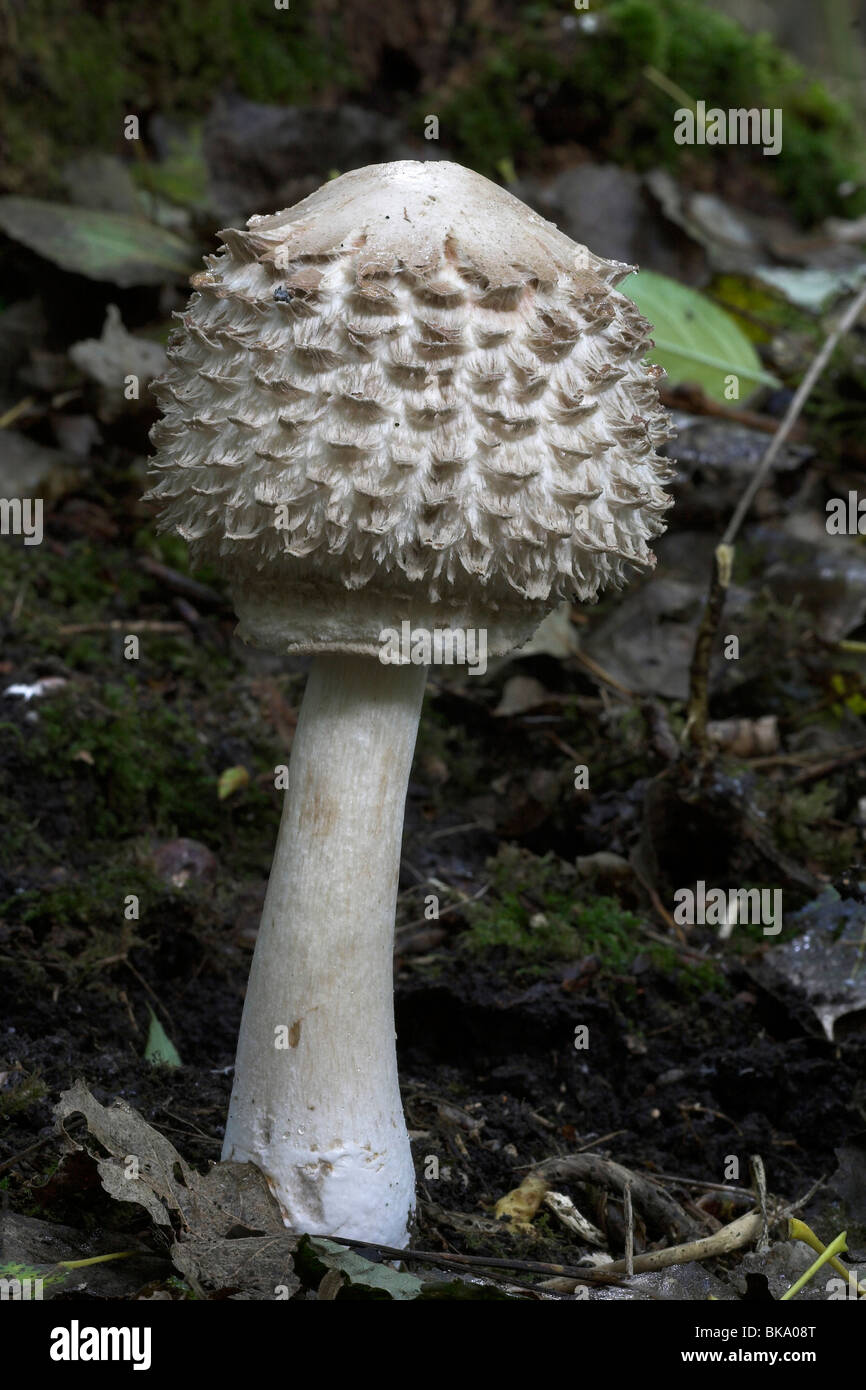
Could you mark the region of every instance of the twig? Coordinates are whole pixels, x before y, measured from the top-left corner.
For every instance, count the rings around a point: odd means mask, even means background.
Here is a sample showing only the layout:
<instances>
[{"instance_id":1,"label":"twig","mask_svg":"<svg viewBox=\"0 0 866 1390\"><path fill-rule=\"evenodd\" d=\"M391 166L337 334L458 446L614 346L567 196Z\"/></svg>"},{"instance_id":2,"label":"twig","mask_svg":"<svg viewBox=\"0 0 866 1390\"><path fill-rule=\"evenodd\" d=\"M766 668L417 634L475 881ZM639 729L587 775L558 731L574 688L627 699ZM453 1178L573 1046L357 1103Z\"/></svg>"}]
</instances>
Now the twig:
<instances>
[{"instance_id":1,"label":"twig","mask_svg":"<svg viewBox=\"0 0 866 1390\"><path fill-rule=\"evenodd\" d=\"M652 883L636 866L630 859L629 864L641 885L650 897L653 907L665 923L674 934L681 945L686 945L686 939L682 929L662 902L660 896Z\"/></svg>"},{"instance_id":2,"label":"twig","mask_svg":"<svg viewBox=\"0 0 866 1390\"><path fill-rule=\"evenodd\" d=\"M742 496L722 539L723 545L732 545L753 500L791 431L816 383L823 372L841 338L847 334L854 325L866 306L866 284L855 297L836 326L830 333L808 369L790 404L778 430L771 441L758 468Z\"/></svg>"},{"instance_id":3,"label":"twig","mask_svg":"<svg viewBox=\"0 0 866 1390\"><path fill-rule=\"evenodd\" d=\"M532 1172L547 1183L558 1181L593 1184L622 1196L627 1182L631 1186L633 1197L642 1211L660 1230L673 1232L674 1237L693 1236L698 1228L696 1224L683 1210L679 1203L662 1188L654 1183L650 1179L594 1153L574 1153L545 1160L535 1166Z\"/></svg>"},{"instance_id":4,"label":"twig","mask_svg":"<svg viewBox=\"0 0 866 1390\"><path fill-rule=\"evenodd\" d=\"M698 1188L702 1191L711 1191L735 1195L751 1201L751 1195L746 1189L727 1184L713 1183L702 1179L682 1177L670 1174L653 1172L651 1176L654 1181L663 1182L669 1182L683 1187Z\"/></svg>"},{"instance_id":5,"label":"twig","mask_svg":"<svg viewBox=\"0 0 866 1390\"><path fill-rule=\"evenodd\" d=\"M815 1181L803 1196L784 1207L780 1213L780 1219L790 1219L794 1212L805 1209L814 1196L827 1180L827 1175L825 1174Z\"/></svg>"},{"instance_id":6,"label":"twig","mask_svg":"<svg viewBox=\"0 0 866 1390\"><path fill-rule=\"evenodd\" d=\"M586 1152L592 1147L596 1147L601 1144L607 1142L616 1137L627 1132L625 1129L615 1131L611 1131L601 1136L594 1138L578 1148L575 1152L580 1153Z\"/></svg>"},{"instance_id":7,"label":"twig","mask_svg":"<svg viewBox=\"0 0 866 1390\"><path fill-rule=\"evenodd\" d=\"M217 591L176 570L164 565L148 556L140 556L137 561L137 567L168 589L199 606L225 609L229 607L226 599Z\"/></svg>"},{"instance_id":8,"label":"twig","mask_svg":"<svg viewBox=\"0 0 866 1390\"><path fill-rule=\"evenodd\" d=\"M483 830L486 828L479 822L471 822L443 828L433 832L427 836L427 840L430 841L460 833L466 833L477 830Z\"/></svg>"},{"instance_id":9,"label":"twig","mask_svg":"<svg viewBox=\"0 0 866 1390\"><path fill-rule=\"evenodd\" d=\"M51 1133L43 1137L10 1158L0 1163L0 1174L5 1172L58 1137L54 1130ZM69 1123L70 1129L74 1125L79 1125L85 1123L82 1116L78 1120L74 1117Z\"/></svg>"},{"instance_id":10,"label":"twig","mask_svg":"<svg viewBox=\"0 0 866 1390\"><path fill-rule=\"evenodd\" d=\"M489 890L491 885L488 883L483 885L478 891L470 896L462 896L460 901L442 910L437 918L433 919L422 916L398 928L395 933L395 945L399 945L402 938L418 927L432 922L436 922L484 896Z\"/></svg>"},{"instance_id":11,"label":"twig","mask_svg":"<svg viewBox=\"0 0 866 1390\"><path fill-rule=\"evenodd\" d=\"M120 957L126 966L153 1000L157 1007L161 1010L168 1022L172 1033L175 1033L174 1023L170 1013L162 1001L150 985L128 958Z\"/></svg>"},{"instance_id":12,"label":"twig","mask_svg":"<svg viewBox=\"0 0 866 1390\"><path fill-rule=\"evenodd\" d=\"M622 684L606 671L599 663L582 651L578 650L572 654L577 663L581 665L598 680L614 689L630 700L635 698L635 692Z\"/></svg>"},{"instance_id":13,"label":"twig","mask_svg":"<svg viewBox=\"0 0 866 1390\"><path fill-rule=\"evenodd\" d=\"M806 768L790 779L789 786L797 786L822 777L835 770L861 760L866 754L866 745L859 745L844 754L834 758Z\"/></svg>"},{"instance_id":14,"label":"twig","mask_svg":"<svg viewBox=\"0 0 866 1390\"><path fill-rule=\"evenodd\" d=\"M724 419L767 434L774 434L778 427L778 421L773 417L749 410L724 405L711 399L700 387L690 386L671 389L662 389L659 393L662 404L670 408L694 414ZM796 439L802 432L801 427L792 431ZM715 300L728 312L730 308L721 300ZM745 316L738 310L738 316Z\"/></svg>"},{"instance_id":15,"label":"twig","mask_svg":"<svg viewBox=\"0 0 866 1390\"><path fill-rule=\"evenodd\" d=\"M26 413L30 408L36 404L35 397L30 396L24 398L11 407L0 416L0 429L5 429L11 424L21 415Z\"/></svg>"},{"instance_id":16,"label":"twig","mask_svg":"<svg viewBox=\"0 0 866 1390\"><path fill-rule=\"evenodd\" d=\"M576 764L580 764L581 759L579 754L571 745L566 742L553 730L546 730L544 736L568 756Z\"/></svg>"},{"instance_id":17,"label":"twig","mask_svg":"<svg viewBox=\"0 0 866 1390\"><path fill-rule=\"evenodd\" d=\"M361 1252L368 1251L379 1254L389 1259L421 1262L444 1267L486 1268L565 1276L573 1279L578 1283L625 1286L622 1280L607 1276L611 1266L604 1266L603 1270L585 1270L578 1267L544 1262L513 1260L482 1256L472 1256L453 1253L447 1256L433 1252L413 1249L409 1250L331 1235L327 1239Z\"/></svg>"},{"instance_id":18,"label":"twig","mask_svg":"<svg viewBox=\"0 0 866 1390\"><path fill-rule=\"evenodd\" d=\"M719 1256L747 1246L760 1235L762 1228L762 1218L759 1213L751 1212L741 1217L711 1235L665 1249L646 1252L634 1258L634 1273L644 1273L676 1265ZM625 1259L605 1266L606 1270L612 1273L625 1273Z\"/></svg>"},{"instance_id":19,"label":"twig","mask_svg":"<svg viewBox=\"0 0 866 1390\"><path fill-rule=\"evenodd\" d=\"M634 1219L630 1180L625 1183L623 1194L625 1229L625 1268L627 1278L631 1278L634 1273Z\"/></svg>"},{"instance_id":20,"label":"twig","mask_svg":"<svg viewBox=\"0 0 866 1390\"><path fill-rule=\"evenodd\" d=\"M766 1176L763 1161L760 1155L751 1155L750 1165L756 1197L760 1212L762 1222L760 1235L755 1248L759 1254L766 1254L770 1247L769 1234L769 1223L767 1211L767 1195Z\"/></svg>"},{"instance_id":21,"label":"twig","mask_svg":"<svg viewBox=\"0 0 866 1390\"><path fill-rule=\"evenodd\" d=\"M723 609L733 560L733 546L741 525L756 495L803 409L808 398L841 338L851 329L866 306L866 285L855 297L812 361L760 463L744 492L715 551L715 562L708 595L694 650L690 673L690 687L686 733L705 756L711 747L707 736L710 658Z\"/></svg>"},{"instance_id":22,"label":"twig","mask_svg":"<svg viewBox=\"0 0 866 1390\"><path fill-rule=\"evenodd\" d=\"M723 610L733 562L733 550L720 544L714 552L715 562L708 595L697 634L690 667L689 694L686 723L682 735L683 743L689 739L706 755L712 746L707 731L709 719L709 669L714 642Z\"/></svg>"},{"instance_id":23,"label":"twig","mask_svg":"<svg viewBox=\"0 0 866 1390\"><path fill-rule=\"evenodd\" d=\"M643 936L674 951L682 960L694 962L701 965L719 963L716 958L710 957L700 951L682 943L682 939L676 940L652 929L639 922L636 929Z\"/></svg>"}]
</instances>

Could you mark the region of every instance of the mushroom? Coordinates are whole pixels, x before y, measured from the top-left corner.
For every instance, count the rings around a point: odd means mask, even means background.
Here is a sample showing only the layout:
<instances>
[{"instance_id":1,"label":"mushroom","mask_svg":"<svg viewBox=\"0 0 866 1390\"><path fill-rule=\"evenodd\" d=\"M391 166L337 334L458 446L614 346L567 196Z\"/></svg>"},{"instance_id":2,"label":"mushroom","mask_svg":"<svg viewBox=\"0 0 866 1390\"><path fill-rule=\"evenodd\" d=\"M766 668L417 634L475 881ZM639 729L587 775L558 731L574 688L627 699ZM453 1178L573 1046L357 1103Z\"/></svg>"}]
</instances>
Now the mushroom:
<instances>
[{"instance_id":1,"label":"mushroom","mask_svg":"<svg viewBox=\"0 0 866 1390\"><path fill-rule=\"evenodd\" d=\"M211 561L227 575L242 639L276 652L314 654L293 747L278 839L243 1014L222 1159L253 1162L263 1170L291 1228L405 1246L414 1207L415 1174L397 1085L391 957L404 805L425 683L424 643L386 664L387 634L485 633L489 655L503 655L526 640L562 598L588 599L655 560L646 543L662 531L670 467L653 449L669 433L655 384L660 371L643 363L650 324L614 286L632 268L586 251L493 182L453 163L403 161L354 170L328 183L294 207L224 232L169 343L169 371L155 386L164 414L153 430L155 483L149 495L164 507L159 526L187 538L194 561Z\"/></svg>"}]
</instances>

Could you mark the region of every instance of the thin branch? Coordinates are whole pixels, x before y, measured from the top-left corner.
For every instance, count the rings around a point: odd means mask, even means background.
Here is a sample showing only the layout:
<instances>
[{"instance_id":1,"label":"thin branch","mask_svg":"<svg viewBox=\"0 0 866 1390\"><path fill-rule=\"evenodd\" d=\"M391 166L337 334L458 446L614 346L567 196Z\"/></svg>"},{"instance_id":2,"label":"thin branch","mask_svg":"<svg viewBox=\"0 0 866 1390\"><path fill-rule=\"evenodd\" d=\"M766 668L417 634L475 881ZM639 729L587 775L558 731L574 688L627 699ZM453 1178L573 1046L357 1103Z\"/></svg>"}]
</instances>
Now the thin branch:
<instances>
[{"instance_id":1,"label":"thin branch","mask_svg":"<svg viewBox=\"0 0 866 1390\"><path fill-rule=\"evenodd\" d=\"M766 1254L770 1247L766 1176L763 1161L760 1155L756 1154L750 1157L750 1165L753 1181L762 1222L760 1235L756 1245L757 1254Z\"/></svg>"},{"instance_id":2,"label":"thin branch","mask_svg":"<svg viewBox=\"0 0 866 1390\"><path fill-rule=\"evenodd\" d=\"M453 1253L447 1256L434 1252L413 1249L409 1250L331 1235L327 1239L363 1253L367 1251L391 1259L407 1262L420 1262L443 1267L484 1268L528 1272L569 1277L580 1283L625 1287L624 1282L617 1277L609 1277L607 1272L610 1267L606 1265L602 1270L578 1268L574 1266L543 1262L504 1259L484 1256L472 1256Z\"/></svg>"},{"instance_id":3,"label":"thin branch","mask_svg":"<svg viewBox=\"0 0 866 1390\"><path fill-rule=\"evenodd\" d=\"M840 340L851 330L866 306L866 284L849 304L845 313L830 333L808 369L790 404L778 430L771 441L754 476L745 490L722 538L722 545L733 545L742 523L756 495L789 435L817 381L823 372Z\"/></svg>"},{"instance_id":4,"label":"thin branch","mask_svg":"<svg viewBox=\"0 0 866 1390\"><path fill-rule=\"evenodd\" d=\"M631 1182L629 1179L625 1184L623 1192L625 1228L625 1270L627 1278L631 1278L634 1273L634 1216L631 1189Z\"/></svg>"},{"instance_id":5,"label":"thin branch","mask_svg":"<svg viewBox=\"0 0 866 1390\"><path fill-rule=\"evenodd\" d=\"M769 471L797 421L810 394L842 337L850 331L866 306L865 284L829 335L811 363L759 465L743 494L716 549L712 578L692 658L687 722L684 734L707 756L710 746L707 733L709 698L709 670L711 656L723 609L733 561L733 546L741 525Z\"/></svg>"}]
</instances>

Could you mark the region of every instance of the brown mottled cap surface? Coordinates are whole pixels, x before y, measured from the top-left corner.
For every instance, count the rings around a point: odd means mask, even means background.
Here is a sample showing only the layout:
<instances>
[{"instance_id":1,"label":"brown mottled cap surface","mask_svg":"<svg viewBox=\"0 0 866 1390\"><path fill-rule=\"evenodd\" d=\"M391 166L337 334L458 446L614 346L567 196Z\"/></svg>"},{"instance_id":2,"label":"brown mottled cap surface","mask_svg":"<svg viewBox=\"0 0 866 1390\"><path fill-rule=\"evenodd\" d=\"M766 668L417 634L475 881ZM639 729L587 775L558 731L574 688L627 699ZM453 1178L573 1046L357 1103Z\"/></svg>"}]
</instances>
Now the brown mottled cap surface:
<instances>
[{"instance_id":1,"label":"brown mottled cap surface","mask_svg":"<svg viewBox=\"0 0 866 1390\"><path fill-rule=\"evenodd\" d=\"M491 181L452 163L407 161L355 170L327 184L295 207L220 233L225 247L193 281L195 292L169 345L170 369L155 387L165 416L153 429L155 482L149 496L163 502L161 529L174 528L190 542L194 559L214 561L228 574L244 637L273 649L378 652L380 630L401 625L486 628L491 655L519 644L562 596L585 600L655 560L646 543L662 531L670 466L653 449L669 433L655 385L660 370L643 364L650 326L614 285L631 268L593 256Z\"/></svg>"}]
</instances>

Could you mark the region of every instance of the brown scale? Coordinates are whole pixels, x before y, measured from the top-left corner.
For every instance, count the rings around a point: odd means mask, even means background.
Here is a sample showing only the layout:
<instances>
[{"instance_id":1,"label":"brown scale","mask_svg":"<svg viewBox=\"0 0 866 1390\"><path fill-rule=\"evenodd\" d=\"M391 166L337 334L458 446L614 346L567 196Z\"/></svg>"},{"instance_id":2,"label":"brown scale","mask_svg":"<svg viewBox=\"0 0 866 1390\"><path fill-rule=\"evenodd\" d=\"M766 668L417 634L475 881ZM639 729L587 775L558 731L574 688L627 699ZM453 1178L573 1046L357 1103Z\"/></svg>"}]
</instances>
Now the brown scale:
<instances>
[{"instance_id":1,"label":"brown scale","mask_svg":"<svg viewBox=\"0 0 866 1390\"><path fill-rule=\"evenodd\" d=\"M506 441L524 438L536 433L539 428L539 420L533 416L506 416L502 410L486 410L476 404L473 409L477 419L493 432L496 437Z\"/></svg>"},{"instance_id":2,"label":"brown scale","mask_svg":"<svg viewBox=\"0 0 866 1390\"><path fill-rule=\"evenodd\" d=\"M419 430L430 430L454 420L460 413L461 407L450 404L436 405L432 404L415 408L409 406L406 410L406 419L413 427Z\"/></svg>"},{"instance_id":3,"label":"brown scale","mask_svg":"<svg viewBox=\"0 0 866 1390\"><path fill-rule=\"evenodd\" d=\"M586 379L589 386L595 394L608 389L622 380L626 374L624 370L616 368L611 364L607 363L596 369L586 371Z\"/></svg>"},{"instance_id":4,"label":"brown scale","mask_svg":"<svg viewBox=\"0 0 866 1390\"><path fill-rule=\"evenodd\" d=\"M412 296L419 304L451 309L459 307L467 302L466 292L459 287L453 286L447 282L427 281L411 275L411 273L405 272Z\"/></svg>"},{"instance_id":5,"label":"brown scale","mask_svg":"<svg viewBox=\"0 0 866 1390\"><path fill-rule=\"evenodd\" d=\"M310 344L296 344L292 347L292 357L304 371L313 374L330 371L344 364L345 360L342 354L336 352L331 348L322 345Z\"/></svg>"}]
</instances>

